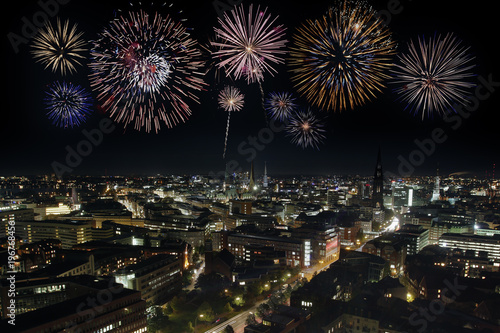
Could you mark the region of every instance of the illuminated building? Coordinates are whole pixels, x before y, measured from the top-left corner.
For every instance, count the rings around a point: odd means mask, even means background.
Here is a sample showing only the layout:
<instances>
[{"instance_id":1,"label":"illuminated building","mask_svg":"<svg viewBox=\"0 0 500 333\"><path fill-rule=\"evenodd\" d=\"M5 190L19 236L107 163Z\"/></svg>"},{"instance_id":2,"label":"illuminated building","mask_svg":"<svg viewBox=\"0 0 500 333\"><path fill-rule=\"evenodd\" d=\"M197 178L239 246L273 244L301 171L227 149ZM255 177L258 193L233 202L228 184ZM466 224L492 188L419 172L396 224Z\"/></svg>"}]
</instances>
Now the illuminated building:
<instances>
[{"instance_id":1,"label":"illuminated building","mask_svg":"<svg viewBox=\"0 0 500 333\"><path fill-rule=\"evenodd\" d=\"M393 183L392 188L392 209L396 210L400 210L405 207L411 207L413 204L413 188L402 184Z\"/></svg>"},{"instance_id":2,"label":"illuminated building","mask_svg":"<svg viewBox=\"0 0 500 333\"><path fill-rule=\"evenodd\" d=\"M350 248L356 245L356 241L358 232L359 232L360 228L359 226L355 226L354 223L349 222L345 222L338 225L338 231L340 244L342 248Z\"/></svg>"},{"instance_id":3,"label":"illuminated building","mask_svg":"<svg viewBox=\"0 0 500 333\"><path fill-rule=\"evenodd\" d=\"M32 333L42 332L46 333L65 332L93 332L104 333L109 332L132 333L143 333L147 331L146 301L141 298L141 292L117 287L113 287L108 289L88 292L87 294L64 301L33 311L16 316L15 327L15 332ZM4 330L8 331L13 327L9 327ZM5 329L0 326L0 330Z\"/></svg>"},{"instance_id":4,"label":"illuminated building","mask_svg":"<svg viewBox=\"0 0 500 333\"><path fill-rule=\"evenodd\" d=\"M459 224L453 223L439 222L433 221L430 227L429 231L429 244L431 245L438 244L440 238L443 234L448 233L462 234L465 233L473 233L473 225L466 223Z\"/></svg>"},{"instance_id":5,"label":"illuminated building","mask_svg":"<svg viewBox=\"0 0 500 333\"><path fill-rule=\"evenodd\" d=\"M227 235L227 249L237 257L245 260L247 252L250 252L249 245L260 245L273 247L275 251L284 251L286 256L286 262L287 266L296 266L307 267L311 265L312 251L311 239L300 239L280 237L273 237L239 234L233 233Z\"/></svg>"},{"instance_id":6,"label":"illuminated building","mask_svg":"<svg viewBox=\"0 0 500 333\"><path fill-rule=\"evenodd\" d=\"M99 278L89 275L77 275L79 276L64 277L52 278L54 277L34 278L30 278L16 281L16 294L15 298L16 302L15 314L17 315L31 311L33 311L83 295L85 295L91 292L96 292L108 288L113 285L113 279L107 278ZM2 313L2 318L5 318L7 314L7 306L9 301L8 292L9 287L5 280L2 280L0 291L0 298Z\"/></svg>"},{"instance_id":7,"label":"illuminated building","mask_svg":"<svg viewBox=\"0 0 500 333\"><path fill-rule=\"evenodd\" d=\"M19 247L18 253L20 256L20 261L24 262L25 273L29 273L45 266L52 263L55 259L57 254L57 250L61 248L61 243L59 240L52 239L48 240L43 240L38 242L32 243L24 244Z\"/></svg>"},{"instance_id":8,"label":"illuminated building","mask_svg":"<svg viewBox=\"0 0 500 333\"><path fill-rule=\"evenodd\" d=\"M407 253L407 241L397 238L395 235L390 234L373 239L364 245L362 250L363 252L379 256L386 260L389 264L391 276L400 276L403 272L404 264Z\"/></svg>"},{"instance_id":9,"label":"illuminated building","mask_svg":"<svg viewBox=\"0 0 500 333\"><path fill-rule=\"evenodd\" d=\"M24 209L17 206L6 206L4 207L0 207L0 237L6 237L8 229L9 221L12 225L15 221L16 225L18 221L28 221L34 219L34 213L33 209Z\"/></svg>"},{"instance_id":10,"label":"illuminated building","mask_svg":"<svg viewBox=\"0 0 500 333\"><path fill-rule=\"evenodd\" d=\"M268 187L268 183L267 168L267 163L265 162L264 170L263 181L263 188L267 188Z\"/></svg>"},{"instance_id":11,"label":"illuminated building","mask_svg":"<svg viewBox=\"0 0 500 333\"><path fill-rule=\"evenodd\" d=\"M394 235L398 238L407 241L407 255L414 255L421 251L425 246L429 245L429 230L425 230L422 226L418 225L407 224L402 226L398 231L394 232Z\"/></svg>"},{"instance_id":12,"label":"illuminated building","mask_svg":"<svg viewBox=\"0 0 500 333\"><path fill-rule=\"evenodd\" d=\"M308 224L292 230L292 237L296 239L311 239L312 257L312 264L333 262L338 259L340 250L339 235L334 227L329 228L315 224Z\"/></svg>"},{"instance_id":13,"label":"illuminated building","mask_svg":"<svg viewBox=\"0 0 500 333\"><path fill-rule=\"evenodd\" d=\"M463 251L473 251L475 256L480 256L480 253L484 252L488 259L492 260L496 263L500 263L500 235L488 236L482 236L470 234L460 234L444 233L439 239L439 246L452 249L459 249Z\"/></svg>"},{"instance_id":14,"label":"illuminated building","mask_svg":"<svg viewBox=\"0 0 500 333\"><path fill-rule=\"evenodd\" d=\"M229 202L229 213L230 215L235 214L239 214L248 215L252 214L252 201L248 200L241 200L231 199Z\"/></svg>"},{"instance_id":15,"label":"illuminated building","mask_svg":"<svg viewBox=\"0 0 500 333\"><path fill-rule=\"evenodd\" d=\"M437 174L436 174L434 186L432 194L431 202L439 201L440 199L440 182L439 169L437 169Z\"/></svg>"},{"instance_id":16,"label":"illuminated building","mask_svg":"<svg viewBox=\"0 0 500 333\"><path fill-rule=\"evenodd\" d=\"M382 208L384 207L383 200L383 194L384 182L382 166L381 157L381 152L379 147L376 166L373 181L373 186L372 199L374 207Z\"/></svg>"},{"instance_id":17,"label":"illuminated building","mask_svg":"<svg viewBox=\"0 0 500 333\"><path fill-rule=\"evenodd\" d=\"M69 249L78 244L92 240L92 221L56 220L45 220L43 221L22 221L16 222L16 235L22 238L24 242L32 243L47 239L57 239L61 241L61 245L63 249Z\"/></svg>"},{"instance_id":18,"label":"illuminated building","mask_svg":"<svg viewBox=\"0 0 500 333\"><path fill-rule=\"evenodd\" d=\"M143 299L150 304L160 305L170 300L176 294L182 290L182 264L183 266L182 256L164 255L160 254L151 257L136 264L128 266L119 270L114 274L117 283L121 283L127 288L140 291Z\"/></svg>"}]
</instances>

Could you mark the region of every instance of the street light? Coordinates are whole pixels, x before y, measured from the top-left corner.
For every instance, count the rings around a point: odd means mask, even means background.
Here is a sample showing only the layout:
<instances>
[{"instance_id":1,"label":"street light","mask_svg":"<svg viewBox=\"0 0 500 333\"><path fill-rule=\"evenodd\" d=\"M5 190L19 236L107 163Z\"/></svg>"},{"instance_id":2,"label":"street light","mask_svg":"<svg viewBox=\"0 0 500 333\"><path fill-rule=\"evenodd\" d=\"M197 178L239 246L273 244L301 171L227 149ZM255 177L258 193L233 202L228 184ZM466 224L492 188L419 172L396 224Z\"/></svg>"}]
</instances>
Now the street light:
<instances>
[{"instance_id":1,"label":"street light","mask_svg":"<svg viewBox=\"0 0 500 333\"><path fill-rule=\"evenodd\" d=\"M196 317L195 318L194 330L192 331L196 331L197 322L198 318L198 316ZM200 318L204 318L202 317L205 315L201 314L199 316Z\"/></svg>"}]
</instances>

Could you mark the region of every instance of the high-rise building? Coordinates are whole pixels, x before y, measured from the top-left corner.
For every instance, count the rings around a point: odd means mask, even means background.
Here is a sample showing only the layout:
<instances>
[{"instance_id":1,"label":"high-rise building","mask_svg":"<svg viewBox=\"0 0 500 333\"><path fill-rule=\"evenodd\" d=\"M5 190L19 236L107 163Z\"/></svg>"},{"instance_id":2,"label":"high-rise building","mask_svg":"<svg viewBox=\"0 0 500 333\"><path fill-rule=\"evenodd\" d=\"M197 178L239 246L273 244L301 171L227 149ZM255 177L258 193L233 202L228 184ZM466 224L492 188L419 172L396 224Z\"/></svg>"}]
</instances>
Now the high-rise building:
<instances>
[{"instance_id":1,"label":"high-rise building","mask_svg":"<svg viewBox=\"0 0 500 333\"><path fill-rule=\"evenodd\" d=\"M264 168L263 183L263 187L266 188L268 187L268 183L267 170L267 163L265 162Z\"/></svg>"},{"instance_id":2,"label":"high-rise building","mask_svg":"<svg viewBox=\"0 0 500 333\"><path fill-rule=\"evenodd\" d=\"M384 207L383 200L383 183L384 181L383 176L383 172L381 160L381 151L379 147L376 166L374 175L373 184L373 188L372 199L374 207L380 207L380 208Z\"/></svg>"},{"instance_id":3,"label":"high-rise building","mask_svg":"<svg viewBox=\"0 0 500 333\"><path fill-rule=\"evenodd\" d=\"M72 190L71 202L72 204L72 210L79 210L81 207L80 201L79 200L77 191L76 187L73 187Z\"/></svg>"},{"instance_id":4,"label":"high-rise building","mask_svg":"<svg viewBox=\"0 0 500 333\"><path fill-rule=\"evenodd\" d=\"M413 188L404 184L398 183L392 183L392 209L399 210L404 207L411 207L413 204Z\"/></svg>"},{"instance_id":5,"label":"high-rise building","mask_svg":"<svg viewBox=\"0 0 500 333\"><path fill-rule=\"evenodd\" d=\"M434 186L432 195L431 202L438 201L440 198L440 184L439 167L437 170L437 174L436 174Z\"/></svg>"}]
</instances>

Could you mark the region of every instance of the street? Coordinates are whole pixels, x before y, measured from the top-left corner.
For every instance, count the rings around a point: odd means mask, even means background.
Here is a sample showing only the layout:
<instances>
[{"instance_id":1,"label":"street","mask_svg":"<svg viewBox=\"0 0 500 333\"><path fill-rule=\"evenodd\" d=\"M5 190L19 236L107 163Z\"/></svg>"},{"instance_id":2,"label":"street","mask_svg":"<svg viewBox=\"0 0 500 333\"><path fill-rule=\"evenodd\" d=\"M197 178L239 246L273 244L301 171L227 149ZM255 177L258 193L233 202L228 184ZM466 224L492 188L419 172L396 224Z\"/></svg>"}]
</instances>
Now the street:
<instances>
[{"instance_id":1,"label":"street","mask_svg":"<svg viewBox=\"0 0 500 333\"><path fill-rule=\"evenodd\" d=\"M217 333L222 332L227 325L231 325L233 328L235 333L240 333L244 332L244 328L246 325L246 320L249 315L255 313L257 310L259 305L266 302L266 300L262 300L246 311L233 317L213 328L209 330L205 331L205 333Z\"/></svg>"}]
</instances>

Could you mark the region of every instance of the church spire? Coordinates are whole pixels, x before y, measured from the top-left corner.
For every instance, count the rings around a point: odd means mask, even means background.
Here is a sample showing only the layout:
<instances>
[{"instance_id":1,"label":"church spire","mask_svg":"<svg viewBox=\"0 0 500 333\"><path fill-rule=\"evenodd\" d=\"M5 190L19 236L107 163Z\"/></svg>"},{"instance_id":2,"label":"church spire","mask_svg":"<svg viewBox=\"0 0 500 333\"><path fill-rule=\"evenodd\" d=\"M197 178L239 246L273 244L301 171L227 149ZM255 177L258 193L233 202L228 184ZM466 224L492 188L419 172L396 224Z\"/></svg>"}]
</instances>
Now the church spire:
<instances>
[{"instance_id":1,"label":"church spire","mask_svg":"<svg viewBox=\"0 0 500 333\"><path fill-rule=\"evenodd\" d=\"M249 191L254 191L256 184L255 180L254 165L252 160L251 165L250 174L249 187Z\"/></svg>"}]
</instances>

